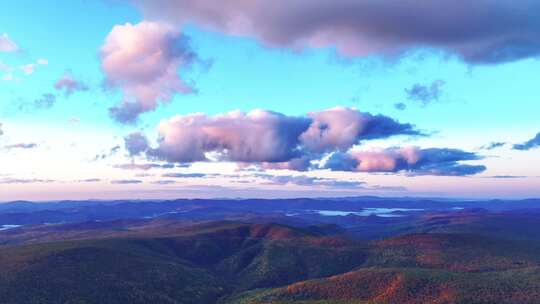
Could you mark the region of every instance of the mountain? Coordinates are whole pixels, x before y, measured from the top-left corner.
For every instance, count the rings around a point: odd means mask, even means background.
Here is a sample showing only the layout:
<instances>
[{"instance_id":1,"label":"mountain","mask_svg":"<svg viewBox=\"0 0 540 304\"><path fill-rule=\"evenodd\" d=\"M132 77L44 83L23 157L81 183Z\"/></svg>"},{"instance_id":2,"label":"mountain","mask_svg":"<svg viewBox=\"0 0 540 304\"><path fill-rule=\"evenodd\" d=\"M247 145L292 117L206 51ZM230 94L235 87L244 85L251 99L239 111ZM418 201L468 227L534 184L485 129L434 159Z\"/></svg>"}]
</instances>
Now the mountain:
<instances>
[{"instance_id":1,"label":"mountain","mask_svg":"<svg viewBox=\"0 0 540 304\"><path fill-rule=\"evenodd\" d=\"M32 218L20 226L6 226L0 233L0 301L8 304L23 303L150 303L257 304L458 303L540 303L540 235L536 228L540 223L540 212L536 209L438 208L415 210L404 208L392 209L393 199L379 207L355 207L347 204L362 205L368 202L351 198L335 204L330 200L291 200L293 207L285 208L285 200L226 201L175 201L81 203L71 202L59 209L56 202L49 207L27 209L23 212L0 211L3 218ZM66 215L70 220L51 223L44 221L60 214ZM35 203L16 203L23 209ZM2 225L18 225L11 221ZM377 198L372 202L386 202ZM339 205L348 209L334 209Z\"/></svg>"}]
</instances>

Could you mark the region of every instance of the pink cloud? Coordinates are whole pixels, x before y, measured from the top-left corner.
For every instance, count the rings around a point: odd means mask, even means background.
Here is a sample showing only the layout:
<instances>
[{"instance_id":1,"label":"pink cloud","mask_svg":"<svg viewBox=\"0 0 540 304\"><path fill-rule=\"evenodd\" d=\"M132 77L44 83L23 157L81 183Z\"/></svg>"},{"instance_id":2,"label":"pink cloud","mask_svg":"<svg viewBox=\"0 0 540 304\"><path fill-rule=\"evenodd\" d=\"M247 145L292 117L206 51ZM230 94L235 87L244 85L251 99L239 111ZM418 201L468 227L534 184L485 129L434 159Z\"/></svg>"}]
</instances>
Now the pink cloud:
<instances>
[{"instance_id":1,"label":"pink cloud","mask_svg":"<svg viewBox=\"0 0 540 304\"><path fill-rule=\"evenodd\" d=\"M4 33L5 34L0 35L0 52L15 52L19 50L19 48L17 44L12 40L10 39L8 35Z\"/></svg>"},{"instance_id":2,"label":"pink cloud","mask_svg":"<svg viewBox=\"0 0 540 304\"><path fill-rule=\"evenodd\" d=\"M71 73L67 72L65 73L64 73L60 79L58 79L54 86L56 90L60 91L64 91L65 95L69 96L78 91L86 91L88 90L88 86L84 83L74 78L74 77Z\"/></svg>"},{"instance_id":3,"label":"pink cloud","mask_svg":"<svg viewBox=\"0 0 540 304\"><path fill-rule=\"evenodd\" d=\"M179 70L188 65L197 57L189 48L186 37L172 27L161 23L143 22L133 25L129 23L114 26L101 49L102 68L106 76L106 85L119 88L124 92L124 99L120 104L110 109L110 114L117 120L124 123L137 121L139 114L153 110L157 107L159 102L170 102L176 93L185 94L191 93L195 90L179 77Z\"/></svg>"}]
</instances>

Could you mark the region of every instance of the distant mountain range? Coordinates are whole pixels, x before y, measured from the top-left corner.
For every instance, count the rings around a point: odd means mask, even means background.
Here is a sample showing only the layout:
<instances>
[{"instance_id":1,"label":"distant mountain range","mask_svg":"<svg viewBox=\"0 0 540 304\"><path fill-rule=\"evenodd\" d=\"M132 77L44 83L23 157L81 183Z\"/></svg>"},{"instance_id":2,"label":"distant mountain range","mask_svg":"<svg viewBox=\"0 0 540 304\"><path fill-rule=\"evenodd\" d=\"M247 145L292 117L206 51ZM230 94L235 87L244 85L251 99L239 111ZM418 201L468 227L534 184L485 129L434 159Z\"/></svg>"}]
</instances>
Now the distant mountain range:
<instances>
[{"instance_id":1,"label":"distant mountain range","mask_svg":"<svg viewBox=\"0 0 540 304\"><path fill-rule=\"evenodd\" d=\"M48 203L14 202L0 206L0 225L7 227L0 231L0 297L2 303L173 303L260 304L455 303L540 303L540 201L452 201L370 198L344 199L242 200L113 201L55 202Z\"/></svg>"}]
</instances>

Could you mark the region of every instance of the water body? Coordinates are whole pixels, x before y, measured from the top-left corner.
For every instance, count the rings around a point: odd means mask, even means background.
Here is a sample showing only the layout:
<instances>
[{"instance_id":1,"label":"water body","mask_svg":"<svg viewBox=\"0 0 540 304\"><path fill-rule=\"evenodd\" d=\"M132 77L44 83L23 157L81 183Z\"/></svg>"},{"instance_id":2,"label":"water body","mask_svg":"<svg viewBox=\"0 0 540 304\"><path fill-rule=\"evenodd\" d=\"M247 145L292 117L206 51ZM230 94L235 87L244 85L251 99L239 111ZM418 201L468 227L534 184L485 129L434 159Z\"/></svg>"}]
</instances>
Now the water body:
<instances>
[{"instance_id":1,"label":"water body","mask_svg":"<svg viewBox=\"0 0 540 304\"><path fill-rule=\"evenodd\" d=\"M402 217L407 215L401 213L403 212L411 212L424 211L424 209L418 209L396 208L365 208L361 211L351 211L329 210L315 210L313 211L323 216L345 216L350 215L365 216L369 216L373 215L383 217Z\"/></svg>"},{"instance_id":2,"label":"water body","mask_svg":"<svg viewBox=\"0 0 540 304\"><path fill-rule=\"evenodd\" d=\"M0 225L0 231L16 228L23 226L21 225Z\"/></svg>"}]
</instances>

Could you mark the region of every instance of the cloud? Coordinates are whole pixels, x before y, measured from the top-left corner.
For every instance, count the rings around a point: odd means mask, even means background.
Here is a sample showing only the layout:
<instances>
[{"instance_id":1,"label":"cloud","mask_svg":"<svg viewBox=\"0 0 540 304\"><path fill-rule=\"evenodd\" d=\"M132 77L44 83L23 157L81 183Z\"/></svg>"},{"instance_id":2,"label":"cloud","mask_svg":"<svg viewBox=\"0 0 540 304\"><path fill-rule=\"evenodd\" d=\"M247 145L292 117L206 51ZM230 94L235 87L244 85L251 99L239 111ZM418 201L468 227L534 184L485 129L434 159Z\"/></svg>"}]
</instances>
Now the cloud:
<instances>
[{"instance_id":1,"label":"cloud","mask_svg":"<svg viewBox=\"0 0 540 304\"><path fill-rule=\"evenodd\" d=\"M320 186L334 188L362 188L365 183L360 181L356 181L340 180L324 178L304 176L304 175L299 176L281 175L272 175L260 174L255 177L261 178L267 181L265 184L268 185L288 185L288 184L300 186Z\"/></svg>"},{"instance_id":2,"label":"cloud","mask_svg":"<svg viewBox=\"0 0 540 304\"><path fill-rule=\"evenodd\" d=\"M422 175L451 176L462 176L478 174L486 170L486 166L478 165L460 164L461 161L479 160L483 158L475 153L457 149L441 148L437 148L421 149L417 147L411 146L410 147L382 149L366 151L354 151L347 153L336 153L330 156L322 168L338 171L370 172L404 172L411 176Z\"/></svg>"},{"instance_id":3,"label":"cloud","mask_svg":"<svg viewBox=\"0 0 540 304\"><path fill-rule=\"evenodd\" d=\"M397 102L399 103L394 103L394 108L401 111L405 110L407 107L407 105L406 104L402 102Z\"/></svg>"},{"instance_id":4,"label":"cloud","mask_svg":"<svg viewBox=\"0 0 540 304\"><path fill-rule=\"evenodd\" d=\"M540 147L540 131L535 137L523 143L519 144L515 144L513 145L513 149L518 150L528 150Z\"/></svg>"},{"instance_id":5,"label":"cloud","mask_svg":"<svg viewBox=\"0 0 540 304\"><path fill-rule=\"evenodd\" d=\"M120 180L113 180L109 182L112 184L138 184L142 183L142 180L128 179L124 179Z\"/></svg>"},{"instance_id":6,"label":"cloud","mask_svg":"<svg viewBox=\"0 0 540 304\"><path fill-rule=\"evenodd\" d=\"M300 135L309 127L310 121L307 117L290 117L279 113L260 110L255 110L248 113L236 111L214 116L208 116L204 114L192 114L184 116L176 116L160 124L159 129L161 138L158 148L150 151L151 155L170 162L185 162L208 161L207 153L214 152L219 160L242 162L276 162L287 161L300 155Z\"/></svg>"},{"instance_id":7,"label":"cloud","mask_svg":"<svg viewBox=\"0 0 540 304\"><path fill-rule=\"evenodd\" d=\"M55 181L56 180L42 179L31 179L11 178L0 178L0 184L24 184L43 183L54 183Z\"/></svg>"},{"instance_id":8,"label":"cloud","mask_svg":"<svg viewBox=\"0 0 540 304\"><path fill-rule=\"evenodd\" d=\"M30 75L33 74L36 67L36 66L41 65L48 65L48 60L44 59L41 58L36 61L36 63L31 63L20 66L21 71L26 75ZM1 71L1 67L0 69Z\"/></svg>"},{"instance_id":9,"label":"cloud","mask_svg":"<svg viewBox=\"0 0 540 304\"><path fill-rule=\"evenodd\" d=\"M171 180L158 180L156 181L152 181L151 184L162 185L166 185L173 184L177 183L177 181Z\"/></svg>"},{"instance_id":10,"label":"cloud","mask_svg":"<svg viewBox=\"0 0 540 304\"><path fill-rule=\"evenodd\" d=\"M408 99L414 101L419 101L424 107L434 101L438 101L441 93L442 86L446 83L441 79L433 81L430 85L417 84L419 83L415 84L410 88L405 90Z\"/></svg>"},{"instance_id":11,"label":"cloud","mask_svg":"<svg viewBox=\"0 0 540 304\"><path fill-rule=\"evenodd\" d=\"M488 144L480 147L480 149L487 150L491 150L496 149L502 147L507 144L504 142L492 142Z\"/></svg>"},{"instance_id":12,"label":"cloud","mask_svg":"<svg viewBox=\"0 0 540 304\"><path fill-rule=\"evenodd\" d=\"M48 93L44 94L39 98L34 101L34 103L35 107L40 108L51 108L56 102L56 95L55 95L51 93Z\"/></svg>"},{"instance_id":13,"label":"cloud","mask_svg":"<svg viewBox=\"0 0 540 304\"><path fill-rule=\"evenodd\" d=\"M113 165L114 169L115 168L126 170L144 170L144 171L156 168L160 168L167 169L174 168L174 164L164 164L148 163L142 164L129 163L125 164L121 164Z\"/></svg>"},{"instance_id":14,"label":"cloud","mask_svg":"<svg viewBox=\"0 0 540 304\"><path fill-rule=\"evenodd\" d=\"M59 91L63 91L66 96L69 96L78 91L86 91L90 88L84 83L74 78L74 77L71 73L67 72L65 73L64 73L60 79L58 79L54 86L55 89Z\"/></svg>"},{"instance_id":15,"label":"cloud","mask_svg":"<svg viewBox=\"0 0 540 304\"><path fill-rule=\"evenodd\" d=\"M300 137L303 144L308 150L316 152L326 152L336 150L347 150L355 144L362 140L381 139L396 135L422 135L419 131L415 129L413 125L400 123L389 117L381 115L372 115L368 113L361 112L355 109L342 107L336 107L322 111L309 113L308 115L312 120L310 127Z\"/></svg>"},{"instance_id":16,"label":"cloud","mask_svg":"<svg viewBox=\"0 0 540 304\"><path fill-rule=\"evenodd\" d=\"M190 162L214 160L244 163L273 163L277 166L296 168L306 168L313 157L317 157L323 153L338 150L346 150L363 140L380 139L398 135L422 135L413 125L400 123L386 116L369 114L350 108L337 107L331 109L310 113L306 116L287 116L279 113L262 110L254 110L247 113L237 111L211 116L200 114L179 115L161 122L159 126L159 139L158 147L154 149L149 148L147 140L139 133L126 136L126 148L133 155L145 152L151 157L170 162Z\"/></svg>"},{"instance_id":17,"label":"cloud","mask_svg":"<svg viewBox=\"0 0 540 304\"><path fill-rule=\"evenodd\" d=\"M244 0L234 0L218 3L211 0L157 0L153 1L131 0L143 10L146 20L165 20L182 24L189 23L231 35L253 37L267 46L295 49L329 47L335 47L339 53L347 56L398 55L412 49L422 48L439 49L458 56L468 63L487 64L506 62L537 56L540 52L540 25L539 21L540 3L534 0L513 1L509 0L492 1L446 0L425 1L407 0L397 2L392 0L294 0L290 1Z\"/></svg>"},{"instance_id":18,"label":"cloud","mask_svg":"<svg viewBox=\"0 0 540 304\"><path fill-rule=\"evenodd\" d=\"M123 91L124 97L121 103L109 109L110 115L120 123L135 123L141 113L152 111L157 107L159 102L170 102L176 93L185 94L194 92L193 88L179 77L179 70L186 68L197 59L197 55L191 50L188 38L167 24L142 21L144 22L133 25L129 23L114 26L101 49L102 69L106 77L106 86L119 88Z\"/></svg>"},{"instance_id":19,"label":"cloud","mask_svg":"<svg viewBox=\"0 0 540 304\"><path fill-rule=\"evenodd\" d=\"M101 182L102 180L98 178L91 178L87 179L79 180L76 182L81 183L92 183Z\"/></svg>"},{"instance_id":20,"label":"cloud","mask_svg":"<svg viewBox=\"0 0 540 304\"><path fill-rule=\"evenodd\" d=\"M177 178L203 178L209 176L217 176L213 174L195 173L166 173L162 175L162 177Z\"/></svg>"},{"instance_id":21,"label":"cloud","mask_svg":"<svg viewBox=\"0 0 540 304\"><path fill-rule=\"evenodd\" d=\"M138 155L142 153L147 151L149 147L148 145L148 141L144 134L143 134L139 132L134 132L124 137L125 147L129 154L132 156Z\"/></svg>"},{"instance_id":22,"label":"cloud","mask_svg":"<svg viewBox=\"0 0 540 304\"><path fill-rule=\"evenodd\" d=\"M38 144L34 143L19 143L15 144L7 145L4 147L7 149L33 149L38 147Z\"/></svg>"},{"instance_id":23,"label":"cloud","mask_svg":"<svg viewBox=\"0 0 540 304\"><path fill-rule=\"evenodd\" d=\"M95 155L94 159L92 160L95 161L102 160L112 156L117 153L120 149L121 147L117 145L110 148L108 152Z\"/></svg>"},{"instance_id":24,"label":"cloud","mask_svg":"<svg viewBox=\"0 0 540 304\"><path fill-rule=\"evenodd\" d=\"M17 44L12 40L10 39L6 33L0 35L0 52L15 52L19 50L19 48Z\"/></svg>"}]
</instances>

